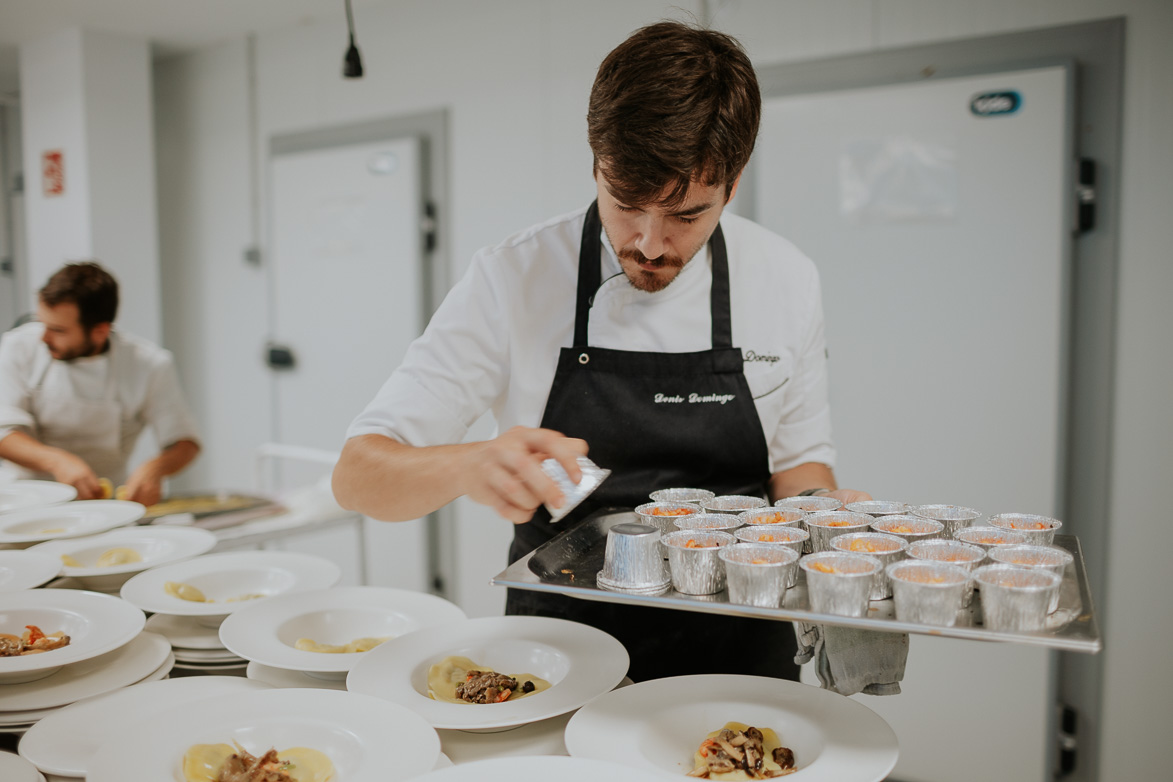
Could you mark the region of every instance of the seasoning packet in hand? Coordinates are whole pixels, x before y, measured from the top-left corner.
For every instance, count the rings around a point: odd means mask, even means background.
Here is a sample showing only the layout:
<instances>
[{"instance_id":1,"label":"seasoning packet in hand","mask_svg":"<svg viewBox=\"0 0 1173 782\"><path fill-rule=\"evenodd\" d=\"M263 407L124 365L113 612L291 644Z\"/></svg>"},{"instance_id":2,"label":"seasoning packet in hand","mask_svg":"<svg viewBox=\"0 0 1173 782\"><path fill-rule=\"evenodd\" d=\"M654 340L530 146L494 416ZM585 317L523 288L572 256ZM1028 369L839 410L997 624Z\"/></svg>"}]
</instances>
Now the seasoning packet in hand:
<instances>
[{"instance_id":1,"label":"seasoning packet in hand","mask_svg":"<svg viewBox=\"0 0 1173 782\"><path fill-rule=\"evenodd\" d=\"M548 504L544 504L551 516L551 522L559 521L578 505L589 495L609 476L611 471L599 467L586 457L578 457L577 462L582 472L582 479L576 484L571 481L566 471L558 461L552 458L544 460L541 465L542 470L558 487L564 498L563 504L556 508Z\"/></svg>"}]
</instances>

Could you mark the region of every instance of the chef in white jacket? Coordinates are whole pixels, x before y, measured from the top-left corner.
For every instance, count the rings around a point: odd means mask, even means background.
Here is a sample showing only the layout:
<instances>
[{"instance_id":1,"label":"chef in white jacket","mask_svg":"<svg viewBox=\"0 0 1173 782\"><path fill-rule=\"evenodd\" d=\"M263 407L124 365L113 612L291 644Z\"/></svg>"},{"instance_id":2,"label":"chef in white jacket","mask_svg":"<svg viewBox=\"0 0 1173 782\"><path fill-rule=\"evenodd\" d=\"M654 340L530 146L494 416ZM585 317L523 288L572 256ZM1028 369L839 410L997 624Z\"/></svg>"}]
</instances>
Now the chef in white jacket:
<instances>
[{"instance_id":1,"label":"chef in white jacket","mask_svg":"<svg viewBox=\"0 0 1173 782\"><path fill-rule=\"evenodd\" d=\"M80 500L104 497L102 478L125 488L119 497L149 505L161 500L163 478L183 470L197 455L200 448L194 420L183 397L170 352L143 339L113 330L118 304L118 285L112 276L96 263L68 264L53 275L38 294L37 320L9 331L0 338L0 457L17 466L20 478L49 478L75 486ZM128 472L128 463L141 432L149 425L162 447L159 454Z\"/></svg>"}]
</instances>

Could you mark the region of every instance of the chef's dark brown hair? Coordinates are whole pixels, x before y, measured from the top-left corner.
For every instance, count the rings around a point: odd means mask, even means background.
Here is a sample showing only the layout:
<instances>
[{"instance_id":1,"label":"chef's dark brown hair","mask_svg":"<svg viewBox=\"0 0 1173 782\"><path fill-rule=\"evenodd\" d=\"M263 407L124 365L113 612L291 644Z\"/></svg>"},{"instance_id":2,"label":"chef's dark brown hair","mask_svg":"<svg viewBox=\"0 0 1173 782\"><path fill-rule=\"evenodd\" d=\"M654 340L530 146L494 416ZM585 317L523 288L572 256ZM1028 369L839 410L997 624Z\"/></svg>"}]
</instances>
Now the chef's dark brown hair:
<instances>
[{"instance_id":1,"label":"chef's dark brown hair","mask_svg":"<svg viewBox=\"0 0 1173 782\"><path fill-rule=\"evenodd\" d=\"M49 307L55 307L63 303L72 302L78 307L80 324L87 332L100 323L113 323L117 312L119 301L118 285L114 278L98 264L93 262L69 263L53 274L39 292L40 300Z\"/></svg>"},{"instance_id":2,"label":"chef's dark brown hair","mask_svg":"<svg viewBox=\"0 0 1173 782\"><path fill-rule=\"evenodd\" d=\"M656 203L671 207L682 203L693 178L708 186L725 184L727 196L754 149L762 105L759 87L751 62L741 45L728 35L667 20L639 29L609 54L601 64L591 93L588 112L588 138L594 157L595 172L602 171L612 193L619 201L633 205Z\"/></svg>"}]
</instances>

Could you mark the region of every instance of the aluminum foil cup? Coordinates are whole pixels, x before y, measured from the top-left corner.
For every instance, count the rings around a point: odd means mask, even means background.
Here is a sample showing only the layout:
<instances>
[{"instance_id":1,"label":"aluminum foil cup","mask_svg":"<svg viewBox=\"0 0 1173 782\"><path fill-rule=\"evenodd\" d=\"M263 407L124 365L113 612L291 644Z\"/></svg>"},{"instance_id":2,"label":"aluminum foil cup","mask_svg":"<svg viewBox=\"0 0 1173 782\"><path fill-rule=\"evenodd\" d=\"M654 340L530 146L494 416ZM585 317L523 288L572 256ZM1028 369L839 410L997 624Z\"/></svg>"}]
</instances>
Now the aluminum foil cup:
<instances>
[{"instance_id":1,"label":"aluminum foil cup","mask_svg":"<svg viewBox=\"0 0 1173 782\"><path fill-rule=\"evenodd\" d=\"M706 512L717 513L731 513L736 514L744 511L768 506L767 501L761 497L740 495L721 495L704 502L702 506Z\"/></svg>"},{"instance_id":2,"label":"aluminum foil cup","mask_svg":"<svg viewBox=\"0 0 1173 782\"><path fill-rule=\"evenodd\" d=\"M832 538L844 534L870 531L870 525L875 518L866 514L843 511L827 511L809 514L804 520L809 533L812 554L830 550L830 542Z\"/></svg>"},{"instance_id":3,"label":"aluminum foil cup","mask_svg":"<svg viewBox=\"0 0 1173 782\"><path fill-rule=\"evenodd\" d=\"M906 558L907 541L897 536L871 532L841 534L830 541L831 550L853 553L865 554L879 560L882 566L879 572L875 575L871 592L869 596L870 600L881 600L892 596L892 591L886 570L886 566Z\"/></svg>"},{"instance_id":4,"label":"aluminum foil cup","mask_svg":"<svg viewBox=\"0 0 1173 782\"><path fill-rule=\"evenodd\" d=\"M553 522L559 521L575 508L601 484L610 474L610 470L600 468L586 457L577 457L577 463L582 472L582 478L577 484L572 482L562 465L555 459L546 459L541 464L541 469L558 487L564 498L563 504L557 507L545 504Z\"/></svg>"},{"instance_id":5,"label":"aluminum foil cup","mask_svg":"<svg viewBox=\"0 0 1173 782\"><path fill-rule=\"evenodd\" d=\"M673 519L674 530L717 530L731 532L743 525L738 515L723 513L699 513L695 515L679 517Z\"/></svg>"},{"instance_id":6,"label":"aluminum foil cup","mask_svg":"<svg viewBox=\"0 0 1173 782\"><path fill-rule=\"evenodd\" d=\"M980 526L976 527L969 527L959 530L956 535L956 540L980 547L988 553L990 549L999 546L1022 545L1027 542L1026 537L1017 531L1002 529L990 526Z\"/></svg>"},{"instance_id":7,"label":"aluminum foil cup","mask_svg":"<svg viewBox=\"0 0 1173 782\"><path fill-rule=\"evenodd\" d=\"M1062 527L1062 522L1056 519L1039 515L1018 513L1003 513L990 517L989 524L1000 529L1016 531L1025 536L1025 543L1032 545L1052 545L1056 531Z\"/></svg>"},{"instance_id":8,"label":"aluminum foil cup","mask_svg":"<svg viewBox=\"0 0 1173 782\"><path fill-rule=\"evenodd\" d=\"M712 491L694 488L669 488L651 492L649 498L654 502L680 503L685 502L694 504L700 507L703 502L713 499L715 495Z\"/></svg>"},{"instance_id":9,"label":"aluminum foil cup","mask_svg":"<svg viewBox=\"0 0 1173 782\"><path fill-rule=\"evenodd\" d=\"M869 500L850 503L845 506L845 510L858 513L865 513L877 517L908 513L910 506L905 503L892 501L878 500Z\"/></svg>"},{"instance_id":10,"label":"aluminum foil cup","mask_svg":"<svg viewBox=\"0 0 1173 782\"><path fill-rule=\"evenodd\" d=\"M1052 546L1020 545L1022 546L1007 546L994 548L988 553L992 563L1013 565L1021 567L1041 569L1054 573L1062 578L1068 566L1074 562L1074 556L1066 550ZM1058 609L1060 590L1056 589L1048 608L1048 613L1052 613Z\"/></svg>"},{"instance_id":11,"label":"aluminum foil cup","mask_svg":"<svg viewBox=\"0 0 1173 782\"><path fill-rule=\"evenodd\" d=\"M982 547L954 540L936 539L928 539L909 544L907 555L912 559L957 565L970 573L986 559L986 550ZM975 582L970 578L963 593L962 606L970 606Z\"/></svg>"},{"instance_id":12,"label":"aluminum foil cup","mask_svg":"<svg viewBox=\"0 0 1173 782\"><path fill-rule=\"evenodd\" d=\"M724 564L726 574L729 602L738 604L776 608L780 606L790 581L791 574L797 575L799 554L787 547L764 544L740 543L718 549L718 556Z\"/></svg>"},{"instance_id":13,"label":"aluminum foil cup","mask_svg":"<svg viewBox=\"0 0 1173 782\"><path fill-rule=\"evenodd\" d=\"M724 589L726 580L723 562L718 558L718 548L736 543L736 538L729 533L718 531L694 530L679 530L663 536L662 541L668 552L672 586L681 594L700 595L716 594Z\"/></svg>"},{"instance_id":14,"label":"aluminum foil cup","mask_svg":"<svg viewBox=\"0 0 1173 782\"><path fill-rule=\"evenodd\" d=\"M944 524L937 521L904 514L898 514L876 518L871 525L872 529L878 532L898 536L911 543L921 540L940 538L944 529Z\"/></svg>"},{"instance_id":15,"label":"aluminum foil cup","mask_svg":"<svg viewBox=\"0 0 1173 782\"><path fill-rule=\"evenodd\" d=\"M663 533L675 531L674 521L684 516L689 516L702 513L700 509L696 504L681 502L650 502L638 506L633 510L640 517L640 523L647 524L655 527Z\"/></svg>"},{"instance_id":16,"label":"aluminum foil cup","mask_svg":"<svg viewBox=\"0 0 1173 782\"><path fill-rule=\"evenodd\" d=\"M875 576L881 568L879 560L867 555L827 551L812 554L801 559L798 566L806 573L810 609L815 612L852 617L862 617L867 615L869 598Z\"/></svg>"},{"instance_id":17,"label":"aluminum foil cup","mask_svg":"<svg viewBox=\"0 0 1173 782\"><path fill-rule=\"evenodd\" d=\"M804 529L780 525L767 525L765 526L752 526L739 528L733 533L738 540L747 543L781 546L792 550L798 555L803 554L804 544L809 542L809 533ZM792 587L796 584L798 576L798 567L791 570L787 587Z\"/></svg>"},{"instance_id":18,"label":"aluminum foil cup","mask_svg":"<svg viewBox=\"0 0 1173 782\"><path fill-rule=\"evenodd\" d=\"M667 590L670 583L670 577L667 566L661 554L660 531L653 526L637 523L616 524L608 530L603 568L597 575L596 583L602 588L644 594L660 594Z\"/></svg>"},{"instance_id":19,"label":"aluminum foil cup","mask_svg":"<svg viewBox=\"0 0 1173 782\"><path fill-rule=\"evenodd\" d=\"M965 587L971 580L969 572L959 566L946 563L912 559L894 563L886 568L892 587L897 620L949 627L954 625L962 603Z\"/></svg>"},{"instance_id":20,"label":"aluminum foil cup","mask_svg":"<svg viewBox=\"0 0 1173 782\"><path fill-rule=\"evenodd\" d=\"M794 509L771 507L764 507L742 512L738 516L741 523L748 526L775 525L806 529L803 520L807 513Z\"/></svg>"},{"instance_id":21,"label":"aluminum foil cup","mask_svg":"<svg viewBox=\"0 0 1173 782\"><path fill-rule=\"evenodd\" d=\"M826 496L796 496L776 500L773 507L794 509L809 513L823 511L840 510L843 506L842 502L834 497Z\"/></svg>"},{"instance_id":22,"label":"aluminum foil cup","mask_svg":"<svg viewBox=\"0 0 1173 782\"><path fill-rule=\"evenodd\" d=\"M994 631L1031 632L1044 629L1046 617L1053 593L1058 591L1062 578L1050 571L1000 564L980 566L973 574L982 591L983 622L986 628Z\"/></svg>"},{"instance_id":23,"label":"aluminum foil cup","mask_svg":"<svg viewBox=\"0 0 1173 782\"><path fill-rule=\"evenodd\" d=\"M980 511L967 507L943 504L932 504L912 507L909 511L912 515L941 522L945 526L941 537L953 539L957 530L970 526L983 515Z\"/></svg>"}]
</instances>

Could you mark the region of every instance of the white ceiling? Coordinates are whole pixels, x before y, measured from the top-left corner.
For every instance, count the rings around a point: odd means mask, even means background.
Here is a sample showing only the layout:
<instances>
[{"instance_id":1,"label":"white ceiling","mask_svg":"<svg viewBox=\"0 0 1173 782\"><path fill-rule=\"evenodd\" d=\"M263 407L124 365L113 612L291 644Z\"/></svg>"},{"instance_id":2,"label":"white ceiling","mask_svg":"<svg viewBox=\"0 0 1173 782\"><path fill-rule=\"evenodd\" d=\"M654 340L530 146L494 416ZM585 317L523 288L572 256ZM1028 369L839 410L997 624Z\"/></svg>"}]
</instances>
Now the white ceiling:
<instances>
[{"instance_id":1,"label":"white ceiling","mask_svg":"<svg viewBox=\"0 0 1173 782\"><path fill-rule=\"evenodd\" d=\"M156 56L185 52L243 35L332 18L337 21L341 35L345 35L345 16L343 0L0 0L0 94L14 92L18 85L17 69L19 44L72 27L92 28L145 38L152 42ZM352 0L357 31L362 29L362 7L392 0Z\"/></svg>"}]
</instances>

